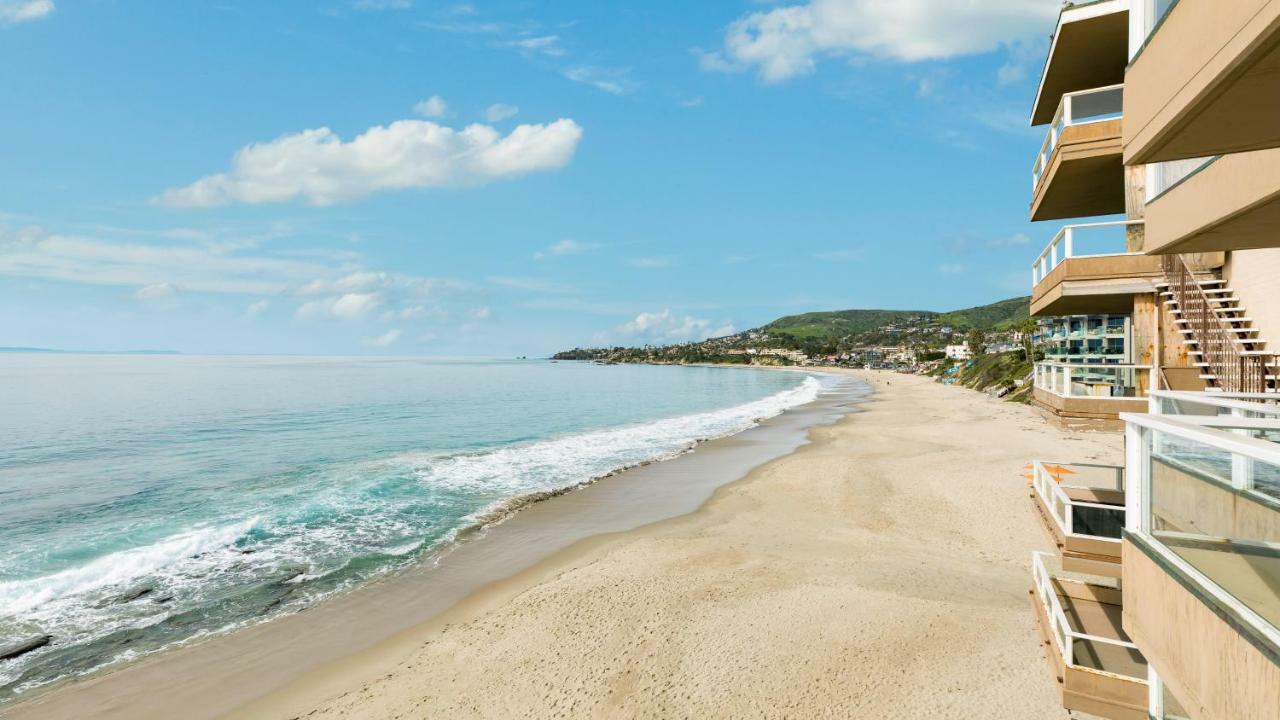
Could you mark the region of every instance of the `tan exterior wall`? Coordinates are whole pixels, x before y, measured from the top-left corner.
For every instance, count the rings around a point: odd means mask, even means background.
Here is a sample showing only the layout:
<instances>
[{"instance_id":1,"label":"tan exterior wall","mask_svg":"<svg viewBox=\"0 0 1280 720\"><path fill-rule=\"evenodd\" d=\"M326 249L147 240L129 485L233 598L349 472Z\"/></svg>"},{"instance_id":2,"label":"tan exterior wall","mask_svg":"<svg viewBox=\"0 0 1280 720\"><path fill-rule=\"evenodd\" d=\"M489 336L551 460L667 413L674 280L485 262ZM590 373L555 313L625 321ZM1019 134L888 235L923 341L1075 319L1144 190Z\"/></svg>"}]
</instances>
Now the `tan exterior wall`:
<instances>
[{"instance_id":1,"label":"tan exterior wall","mask_svg":"<svg viewBox=\"0 0 1280 720\"><path fill-rule=\"evenodd\" d=\"M1129 67L1126 77L1124 124L1125 163L1134 164L1245 151L1280 145L1280 125L1274 121L1280 113L1280 79L1275 72L1277 31L1280 26L1280 0L1180 0Z\"/></svg>"},{"instance_id":2,"label":"tan exterior wall","mask_svg":"<svg viewBox=\"0 0 1280 720\"><path fill-rule=\"evenodd\" d=\"M1280 148L1224 156L1197 171L1146 205L1144 252L1167 254L1280 246Z\"/></svg>"},{"instance_id":3,"label":"tan exterior wall","mask_svg":"<svg viewBox=\"0 0 1280 720\"><path fill-rule=\"evenodd\" d=\"M1241 305L1254 320L1253 326L1262 330L1261 335L1269 341L1266 347L1280 355L1280 249L1260 249L1229 253L1223 275L1241 301Z\"/></svg>"},{"instance_id":4,"label":"tan exterior wall","mask_svg":"<svg viewBox=\"0 0 1280 720\"><path fill-rule=\"evenodd\" d=\"M1123 621L1125 631L1142 650L1145 657L1196 720L1276 720L1280 706L1280 667L1234 629L1208 605L1193 594L1130 541L1125 539L1122 555L1124 594Z\"/></svg>"}]
</instances>

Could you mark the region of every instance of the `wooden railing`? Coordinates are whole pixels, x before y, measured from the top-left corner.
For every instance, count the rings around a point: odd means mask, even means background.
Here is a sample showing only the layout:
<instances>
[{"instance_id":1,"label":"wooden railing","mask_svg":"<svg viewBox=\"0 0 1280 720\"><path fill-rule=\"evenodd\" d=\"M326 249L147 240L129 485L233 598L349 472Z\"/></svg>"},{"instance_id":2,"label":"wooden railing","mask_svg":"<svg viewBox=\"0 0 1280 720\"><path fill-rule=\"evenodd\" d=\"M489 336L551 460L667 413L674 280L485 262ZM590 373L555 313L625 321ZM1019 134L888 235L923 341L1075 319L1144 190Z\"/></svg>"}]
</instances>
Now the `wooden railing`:
<instances>
[{"instance_id":1,"label":"wooden railing","mask_svg":"<svg viewBox=\"0 0 1280 720\"><path fill-rule=\"evenodd\" d=\"M1204 362L1208 364L1207 371L1216 377L1215 386L1226 392L1262 392L1266 390L1266 367L1262 356L1243 354L1244 345L1224 318L1217 312L1214 305L1181 255L1164 255L1163 260L1164 275L1183 318L1187 321Z\"/></svg>"}]
</instances>

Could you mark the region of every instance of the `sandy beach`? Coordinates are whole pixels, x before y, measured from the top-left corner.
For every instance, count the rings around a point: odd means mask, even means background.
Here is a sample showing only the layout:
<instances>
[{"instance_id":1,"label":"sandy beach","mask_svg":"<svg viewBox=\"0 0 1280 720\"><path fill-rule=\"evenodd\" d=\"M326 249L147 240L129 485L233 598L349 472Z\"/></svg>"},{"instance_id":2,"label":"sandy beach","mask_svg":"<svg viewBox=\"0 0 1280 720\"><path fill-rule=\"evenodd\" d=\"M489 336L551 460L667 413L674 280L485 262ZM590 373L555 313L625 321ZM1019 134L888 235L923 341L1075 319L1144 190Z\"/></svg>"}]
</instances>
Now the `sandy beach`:
<instances>
[{"instance_id":1,"label":"sandy beach","mask_svg":"<svg viewBox=\"0 0 1280 720\"><path fill-rule=\"evenodd\" d=\"M872 402L834 427L813 429L814 443L721 490L697 513L564 552L512 580L496 597L484 595L462 604L408 645L355 657L245 708L240 717L645 717L1064 718L1041 652L1027 598L1029 551L1048 545L1029 506L1020 467L1033 457L1117 460L1121 449L1118 434L1068 434L1050 427L1032 410L915 377L866 373L879 392Z\"/></svg>"},{"instance_id":2,"label":"sandy beach","mask_svg":"<svg viewBox=\"0 0 1280 720\"><path fill-rule=\"evenodd\" d=\"M810 443L717 490L694 512L634 529L582 538L506 578L488 582L442 612L398 628L385 639L362 648L354 631L349 651L254 689L222 684L229 701L204 714L260 718L532 717L1065 718L1041 652L1027 598L1029 552L1049 545L1030 508L1021 467L1033 458L1117 461L1122 448L1119 434L1067 433L1048 425L1034 410L921 378L887 373L861 373L877 393L840 422L808 430ZM131 705L127 695L93 694L94 682L71 686L10 709L13 717L71 717L87 713L123 717L179 716L178 695L155 687L146 706ZM192 660L161 658L134 680L164 684L167 673L191 672ZM289 618L270 624L269 647L315 640L289 631ZM197 654L196 669L217 674L234 654ZM116 682L109 674L95 683L100 691ZM366 602L361 613L378 612Z\"/></svg>"}]
</instances>

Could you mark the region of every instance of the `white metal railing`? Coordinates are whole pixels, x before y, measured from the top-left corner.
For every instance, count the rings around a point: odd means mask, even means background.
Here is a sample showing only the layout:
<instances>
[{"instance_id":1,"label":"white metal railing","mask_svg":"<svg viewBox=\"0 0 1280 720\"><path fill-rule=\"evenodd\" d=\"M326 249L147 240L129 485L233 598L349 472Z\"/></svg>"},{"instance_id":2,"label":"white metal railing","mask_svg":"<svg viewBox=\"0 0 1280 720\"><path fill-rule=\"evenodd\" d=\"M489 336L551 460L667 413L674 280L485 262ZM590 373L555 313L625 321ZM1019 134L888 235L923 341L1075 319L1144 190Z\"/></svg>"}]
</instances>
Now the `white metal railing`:
<instances>
[{"instance_id":1,"label":"white metal railing","mask_svg":"<svg viewBox=\"0 0 1280 720\"><path fill-rule=\"evenodd\" d=\"M1053 584L1053 580L1046 563L1054 558L1051 554L1043 552L1032 552L1032 565L1033 579L1038 598L1048 618L1059 653L1066 666L1075 666L1074 646L1075 640L1112 645L1136 651L1138 647L1132 642L1083 633L1074 630L1069 622ZM1140 679L1145 680L1145 673Z\"/></svg>"},{"instance_id":2,"label":"white metal railing","mask_svg":"<svg viewBox=\"0 0 1280 720\"><path fill-rule=\"evenodd\" d=\"M1280 395L1273 393L1245 393L1168 391L1163 390L1149 392L1150 405L1149 412L1154 415L1189 416L1230 416L1240 418L1280 418Z\"/></svg>"},{"instance_id":3,"label":"white metal railing","mask_svg":"<svg viewBox=\"0 0 1280 720\"><path fill-rule=\"evenodd\" d=\"M1146 395L1138 380L1139 371L1150 371L1149 365L1119 364L1090 364L1051 362L1037 362L1034 371L1034 387L1065 397L1079 398L1118 399L1132 399Z\"/></svg>"},{"instance_id":4,"label":"white metal railing","mask_svg":"<svg viewBox=\"0 0 1280 720\"><path fill-rule=\"evenodd\" d=\"M1038 285L1051 271L1068 258L1139 254L1127 252L1127 235L1129 226L1144 225L1144 220L1128 220L1066 225L1062 227L1032 264L1032 288Z\"/></svg>"},{"instance_id":5,"label":"white metal railing","mask_svg":"<svg viewBox=\"0 0 1280 720\"><path fill-rule=\"evenodd\" d=\"M1258 437L1280 432L1280 419L1157 415L1121 413L1126 425L1126 531L1161 556L1168 566L1228 608L1279 648L1280 630L1276 628L1274 608L1280 600L1280 570L1275 562L1256 562L1258 558L1280 558L1280 444ZM1206 419L1220 427L1205 426Z\"/></svg>"},{"instance_id":6,"label":"white metal railing","mask_svg":"<svg viewBox=\"0 0 1280 720\"><path fill-rule=\"evenodd\" d=\"M1074 500L1062 489L1060 480L1051 470L1049 466L1060 468L1071 468L1070 464L1045 463L1037 460L1033 461L1032 486L1040 500L1064 536L1088 537L1114 543L1118 546L1120 542L1119 532L1113 537L1076 532L1076 509L1091 510L1100 513L1118 515L1122 527L1125 507ZM1119 472L1121 468L1113 468ZM1122 489L1122 485L1115 488Z\"/></svg>"},{"instance_id":7,"label":"white metal railing","mask_svg":"<svg viewBox=\"0 0 1280 720\"><path fill-rule=\"evenodd\" d=\"M1122 117L1123 103L1123 83L1105 87L1079 91L1063 95L1048 132L1033 165L1032 190L1035 191L1051 158L1061 139L1062 134L1067 127L1075 126L1115 119Z\"/></svg>"}]
</instances>

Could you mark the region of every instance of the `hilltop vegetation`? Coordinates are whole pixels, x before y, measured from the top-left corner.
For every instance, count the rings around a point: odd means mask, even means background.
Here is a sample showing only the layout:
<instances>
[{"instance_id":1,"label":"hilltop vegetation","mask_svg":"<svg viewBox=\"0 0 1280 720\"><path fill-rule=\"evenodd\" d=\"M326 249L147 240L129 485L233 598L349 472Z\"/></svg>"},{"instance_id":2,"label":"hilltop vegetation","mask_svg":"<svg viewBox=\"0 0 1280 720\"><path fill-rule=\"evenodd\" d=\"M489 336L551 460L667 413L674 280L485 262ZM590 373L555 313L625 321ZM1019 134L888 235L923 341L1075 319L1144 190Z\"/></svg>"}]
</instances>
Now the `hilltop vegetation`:
<instances>
[{"instance_id":1,"label":"hilltop vegetation","mask_svg":"<svg viewBox=\"0 0 1280 720\"><path fill-rule=\"evenodd\" d=\"M780 318L759 329L772 335L786 336L798 340L836 340L863 335L877 329L903 322L926 321L953 327L957 331L976 329L985 331L1009 329L1028 317L1030 298L1025 296L1005 300L992 304L943 313L915 310L849 310L808 313Z\"/></svg>"},{"instance_id":2,"label":"hilltop vegetation","mask_svg":"<svg viewBox=\"0 0 1280 720\"><path fill-rule=\"evenodd\" d=\"M909 348L925 357L940 356L944 345L962 343L968 331L999 332L1015 329L1028 319L1029 297L1018 297L983 306L948 312L908 310L856 309L827 312L814 312L780 318L759 328L720 338L656 347L580 348L555 354L555 359L621 362L751 362L757 364L799 362L805 357L843 355L856 348L870 346L892 346ZM800 355L786 355L793 350Z\"/></svg>"}]
</instances>

